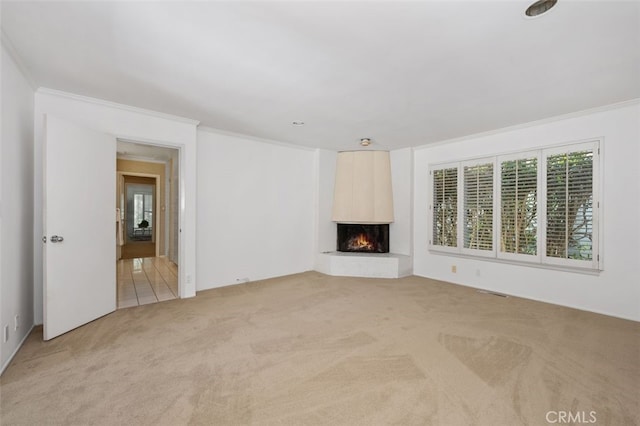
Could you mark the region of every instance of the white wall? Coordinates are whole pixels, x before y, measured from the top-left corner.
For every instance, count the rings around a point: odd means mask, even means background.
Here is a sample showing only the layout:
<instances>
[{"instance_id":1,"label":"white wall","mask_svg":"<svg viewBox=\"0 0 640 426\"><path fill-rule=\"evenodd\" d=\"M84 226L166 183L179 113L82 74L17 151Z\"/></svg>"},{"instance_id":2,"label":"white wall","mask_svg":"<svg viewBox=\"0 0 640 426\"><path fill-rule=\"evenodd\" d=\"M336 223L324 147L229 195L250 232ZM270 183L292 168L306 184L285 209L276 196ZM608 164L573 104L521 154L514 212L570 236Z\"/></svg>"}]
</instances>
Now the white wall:
<instances>
[{"instance_id":1,"label":"white wall","mask_svg":"<svg viewBox=\"0 0 640 426\"><path fill-rule=\"evenodd\" d=\"M190 297L195 295L196 277L196 128L198 122L127 106L55 91L39 89L36 93L34 122L35 142L34 150L35 178L34 202L36 219L34 229L34 306L36 323L42 323L43 286L41 241L43 225L42 221L43 119L45 114L52 114L84 126L125 140L143 143L148 143L181 149L180 167L181 175L180 225L182 230L179 253L180 297Z\"/></svg>"},{"instance_id":2,"label":"white wall","mask_svg":"<svg viewBox=\"0 0 640 426\"><path fill-rule=\"evenodd\" d=\"M337 228L336 223L331 220L336 170L337 152L320 149L315 152L315 159L316 179L315 183L316 201L316 227L315 231L316 237L315 252L315 264L314 269L318 270L322 269L318 263L318 254L329 251L335 251L337 242Z\"/></svg>"},{"instance_id":3,"label":"white wall","mask_svg":"<svg viewBox=\"0 0 640 426\"><path fill-rule=\"evenodd\" d=\"M640 259L640 228L638 222L640 211L640 105L634 102L606 110L576 115L529 126L432 146L425 146L415 150L414 183L414 274L422 276L577 308L640 321L640 292L638 266ZM428 164L522 150L555 144L582 140L595 137L605 137L601 149L603 157L603 185L601 189L604 249L601 254L605 269L596 276L586 274L504 264L490 261L448 256L429 252L427 248ZM457 265L457 273L451 273L451 265Z\"/></svg>"},{"instance_id":4,"label":"white wall","mask_svg":"<svg viewBox=\"0 0 640 426\"><path fill-rule=\"evenodd\" d=\"M315 203L314 184L314 150L263 142L202 128L198 130L197 191L198 230L197 243L197 258L198 290L236 284L247 278L252 281L311 270L313 265Z\"/></svg>"},{"instance_id":5,"label":"white wall","mask_svg":"<svg viewBox=\"0 0 640 426\"><path fill-rule=\"evenodd\" d=\"M413 149L408 148L404 149L396 150L390 152L394 209L394 221L390 226L390 251L393 253L411 256L412 252L413 199Z\"/></svg>"},{"instance_id":6,"label":"white wall","mask_svg":"<svg viewBox=\"0 0 640 426\"><path fill-rule=\"evenodd\" d=\"M9 339L5 344L0 337L0 373L4 369L34 324L33 301L33 130L34 93L27 80L22 74L3 44L1 62L1 113L0 184L0 308L0 335L5 326L9 325ZM14 329L15 315L19 315L18 330Z\"/></svg>"}]
</instances>

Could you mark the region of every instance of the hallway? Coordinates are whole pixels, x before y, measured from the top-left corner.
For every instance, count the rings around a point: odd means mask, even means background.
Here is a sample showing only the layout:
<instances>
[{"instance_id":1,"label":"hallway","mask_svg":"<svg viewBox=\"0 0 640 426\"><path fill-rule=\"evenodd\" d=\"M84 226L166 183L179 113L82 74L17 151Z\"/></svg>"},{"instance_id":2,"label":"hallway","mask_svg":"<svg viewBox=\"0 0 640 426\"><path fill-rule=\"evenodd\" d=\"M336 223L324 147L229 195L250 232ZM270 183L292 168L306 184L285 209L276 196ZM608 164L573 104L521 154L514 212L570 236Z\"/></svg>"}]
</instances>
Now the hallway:
<instances>
[{"instance_id":1,"label":"hallway","mask_svg":"<svg viewBox=\"0 0 640 426\"><path fill-rule=\"evenodd\" d=\"M151 257L145 258L124 259L117 261L117 308L120 309L169 300L177 298L178 290L177 266L165 257Z\"/></svg>"}]
</instances>

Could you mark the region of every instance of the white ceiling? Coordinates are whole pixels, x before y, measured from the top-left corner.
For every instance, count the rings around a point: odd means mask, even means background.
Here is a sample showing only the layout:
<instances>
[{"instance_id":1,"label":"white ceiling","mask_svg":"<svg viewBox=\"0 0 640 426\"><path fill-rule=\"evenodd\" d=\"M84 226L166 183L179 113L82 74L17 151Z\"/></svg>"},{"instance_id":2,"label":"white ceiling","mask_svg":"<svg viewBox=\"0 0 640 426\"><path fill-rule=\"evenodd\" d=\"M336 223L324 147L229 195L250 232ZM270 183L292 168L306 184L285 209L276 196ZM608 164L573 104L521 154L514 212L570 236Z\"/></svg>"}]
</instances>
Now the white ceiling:
<instances>
[{"instance_id":1,"label":"white ceiling","mask_svg":"<svg viewBox=\"0 0 640 426\"><path fill-rule=\"evenodd\" d=\"M393 149L436 142L640 97L640 1L561 1L546 15L529 20L522 14L531 1L342 1L76 2L2 2L2 29L36 85L201 120L203 126L306 146L333 149L354 149L362 137L373 138L373 149ZM306 122L303 127L291 126L294 119Z\"/></svg>"}]
</instances>

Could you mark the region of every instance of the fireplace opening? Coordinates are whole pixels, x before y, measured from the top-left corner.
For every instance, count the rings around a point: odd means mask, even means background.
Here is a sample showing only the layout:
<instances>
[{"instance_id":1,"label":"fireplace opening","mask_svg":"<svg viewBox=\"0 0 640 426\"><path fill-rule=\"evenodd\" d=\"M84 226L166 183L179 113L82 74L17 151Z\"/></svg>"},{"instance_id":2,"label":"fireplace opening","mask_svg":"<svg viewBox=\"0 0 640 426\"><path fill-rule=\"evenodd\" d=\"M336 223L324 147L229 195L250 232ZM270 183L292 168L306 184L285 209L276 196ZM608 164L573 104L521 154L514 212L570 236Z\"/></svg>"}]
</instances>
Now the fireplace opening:
<instances>
[{"instance_id":1,"label":"fireplace opening","mask_svg":"<svg viewBox=\"0 0 640 426\"><path fill-rule=\"evenodd\" d=\"M386 253L389 252L389 224L345 224L337 223L337 251L344 252Z\"/></svg>"}]
</instances>

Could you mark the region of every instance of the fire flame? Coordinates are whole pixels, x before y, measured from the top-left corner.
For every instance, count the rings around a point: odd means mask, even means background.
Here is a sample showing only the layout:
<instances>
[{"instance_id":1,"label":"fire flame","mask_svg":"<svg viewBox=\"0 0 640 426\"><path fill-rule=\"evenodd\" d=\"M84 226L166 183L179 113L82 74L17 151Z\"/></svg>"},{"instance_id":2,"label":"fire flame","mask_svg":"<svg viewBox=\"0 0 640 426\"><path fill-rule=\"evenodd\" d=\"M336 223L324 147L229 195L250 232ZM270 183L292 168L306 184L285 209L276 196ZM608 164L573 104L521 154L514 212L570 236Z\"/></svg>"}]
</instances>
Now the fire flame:
<instances>
[{"instance_id":1,"label":"fire flame","mask_svg":"<svg viewBox=\"0 0 640 426\"><path fill-rule=\"evenodd\" d=\"M350 239L349 244L349 249L362 250L373 250L374 246L372 242L368 239L366 234L362 233Z\"/></svg>"}]
</instances>

